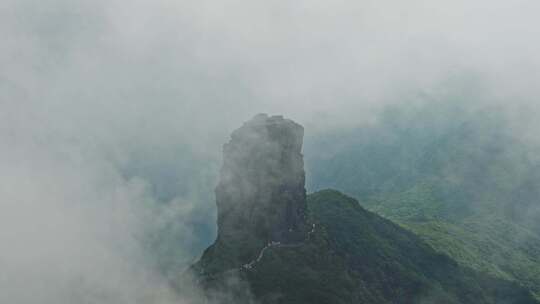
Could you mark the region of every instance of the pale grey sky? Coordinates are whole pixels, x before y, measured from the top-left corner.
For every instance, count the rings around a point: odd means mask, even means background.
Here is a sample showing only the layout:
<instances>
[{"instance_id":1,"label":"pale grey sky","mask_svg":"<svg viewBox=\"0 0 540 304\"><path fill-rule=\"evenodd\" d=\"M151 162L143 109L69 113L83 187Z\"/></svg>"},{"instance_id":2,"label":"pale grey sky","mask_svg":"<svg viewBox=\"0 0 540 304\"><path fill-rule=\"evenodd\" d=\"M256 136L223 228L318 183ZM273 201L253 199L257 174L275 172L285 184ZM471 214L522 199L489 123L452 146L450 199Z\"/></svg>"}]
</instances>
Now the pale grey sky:
<instances>
[{"instance_id":1,"label":"pale grey sky","mask_svg":"<svg viewBox=\"0 0 540 304\"><path fill-rule=\"evenodd\" d=\"M153 292L142 288L147 278L159 285L158 273L134 268L143 257L135 237L161 222L163 214L175 213L187 223L179 224L186 238L193 236L190 218L215 211L199 204L198 190L186 191L189 195L174 198L173 210L146 210L157 199L146 178L125 171L135 165L150 171L154 164L169 165L178 154L178 170L190 170L190 155L197 155L198 161L207 162L211 172L198 172L194 181L186 182L187 188L214 183L212 170L219 166L220 147L230 131L258 112L282 114L316 130L369 122L372 112L384 104L404 101L403 96L436 96L471 85L484 102L536 105L540 91L540 42L538 38L540 2L534 0L414 1L232 0L212 1L132 0L1 0L0 5L0 183L0 269L0 302L27 303L70 303L74 284L88 289L88 299L107 292L114 303L133 303Z\"/></svg>"}]
</instances>

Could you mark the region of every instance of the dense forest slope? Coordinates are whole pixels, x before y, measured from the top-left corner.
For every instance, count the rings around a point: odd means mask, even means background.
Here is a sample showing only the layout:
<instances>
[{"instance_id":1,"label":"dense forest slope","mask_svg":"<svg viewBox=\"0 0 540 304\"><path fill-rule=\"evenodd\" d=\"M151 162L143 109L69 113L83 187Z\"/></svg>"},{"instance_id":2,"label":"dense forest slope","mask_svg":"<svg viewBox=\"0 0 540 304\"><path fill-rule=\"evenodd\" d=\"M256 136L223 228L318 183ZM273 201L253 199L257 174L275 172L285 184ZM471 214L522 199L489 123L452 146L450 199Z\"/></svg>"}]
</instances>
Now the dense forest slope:
<instances>
[{"instance_id":1,"label":"dense forest slope","mask_svg":"<svg viewBox=\"0 0 540 304\"><path fill-rule=\"evenodd\" d=\"M463 265L503 278L516 281L540 296L540 160L538 147L523 138L511 120L496 109L469 111L461 104L430 104L419 107L392 107L383 112L375 125L309 139L306 149L309 176L308 183L310 189L333 187L360 199L365 207L392 220L413 231L440 252L446 253Z\"/></svg>"},{"instance_id":2,"label":"dense forest slope","mask_svg":"<svg viewBox=\"0 0 540 304\"><path fill-rule=\"evenodd\" d=\"M248 261L256 261L246 268L241 264L236 267L226 266L223 262L235 248L219 248L210 255L206 254L194 268L199 274L200 284L207 290L210 299L223 303L233 300L239 303L256 300L262 303L326 303L537 303L527 291L510 282L492 277L461 266L446 255L438 253L414 234L383 218L362 208L357 201L334 190L324 190L308 196L309 222L315 225L312 233L306 235L306 239L293 244L278 244L264 247Z\"/></svg>"}]
</instances>

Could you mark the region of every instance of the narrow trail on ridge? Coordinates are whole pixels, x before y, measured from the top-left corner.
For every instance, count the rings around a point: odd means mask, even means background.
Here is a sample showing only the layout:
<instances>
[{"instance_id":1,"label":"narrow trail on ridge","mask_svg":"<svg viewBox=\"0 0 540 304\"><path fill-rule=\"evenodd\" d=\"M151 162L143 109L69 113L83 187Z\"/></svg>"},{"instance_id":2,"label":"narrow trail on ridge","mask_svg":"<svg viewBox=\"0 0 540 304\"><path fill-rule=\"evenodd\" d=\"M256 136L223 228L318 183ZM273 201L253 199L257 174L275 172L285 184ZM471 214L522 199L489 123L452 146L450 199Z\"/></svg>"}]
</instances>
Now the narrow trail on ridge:
<instances>
[{"instance_id":1,"label":"narrow trail on ridge","mask_svg":"<svg viewBox=\"0 0 540 304\"><path fill-rule=\"evenodd\" d=\"M292 248L299 247L306 244L310 240L311 236L316 230L316 225L312 223L312 228L307 234L306 239L302 242L291 244L282 244L281 242L271 241L264 247L262 248L257 257L257 258L246 264L245 264L238 268L233 268L222 272L222 274L232 273L236 271L249 270L253 269L255 265L261 261L264 256L265 252L269 249L273 247L280 248ZM196 283L201 283L198 279Z\"/></svg>"},{"instance_id":2,"label":"narrow trail on ridge","mask_svg":"<svg viewBox=\"0 0 540 304\"><path fill-rule=\"evenodd\" d=\"M266 250L272 247L291 248L298 247L303 245L309 240L311 236L315 231L316 224L312 224L312 229L308 232L307 237L305 241L299 243L289 244L283 244L280 242L273 241L269 242L266 246L262 248L257 257L257 258L246 264L242 265L241 269L246 269L248 270L253 268L263 257Z\"/></svg>"}]
</instances>

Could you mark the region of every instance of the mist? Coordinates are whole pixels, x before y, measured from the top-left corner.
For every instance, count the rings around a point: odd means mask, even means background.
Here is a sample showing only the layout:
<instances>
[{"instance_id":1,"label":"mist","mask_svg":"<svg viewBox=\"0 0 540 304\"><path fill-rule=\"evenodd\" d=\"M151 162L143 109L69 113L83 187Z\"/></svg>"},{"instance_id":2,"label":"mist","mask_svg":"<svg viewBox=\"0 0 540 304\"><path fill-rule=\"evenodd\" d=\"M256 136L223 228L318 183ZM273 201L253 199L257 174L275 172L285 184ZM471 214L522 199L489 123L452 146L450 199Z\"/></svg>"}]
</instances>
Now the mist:
<instances>
[{"instance_id":1,"label":"mist","mask_svg":"<svg viewBox=\"0 0 540 304\"><path fill-rule=\"evenodd\" d=\"M221 147L232 130L257 113L282 114L302 124L310 137L341 128L373 123L379 110L394 103L454 102L454 96L473 96L476 106L493 106L536 111L540 92L540 41L536 37L540 22L537 17L539 1L456 1L444 4L418 0L401 3L393 1L205 1L3 0L0 4L0 230L0 302L25 303L164 303L184 301L168 288L167 278L182 271L215 237L215 206L213 193L221 160ZM516 126L516 134L534 137L535 129ZM519 123L523 114L508 110L509 119ZM164 230L172 236L165 242L155 237Z\"/></svg>"}]
</instances>

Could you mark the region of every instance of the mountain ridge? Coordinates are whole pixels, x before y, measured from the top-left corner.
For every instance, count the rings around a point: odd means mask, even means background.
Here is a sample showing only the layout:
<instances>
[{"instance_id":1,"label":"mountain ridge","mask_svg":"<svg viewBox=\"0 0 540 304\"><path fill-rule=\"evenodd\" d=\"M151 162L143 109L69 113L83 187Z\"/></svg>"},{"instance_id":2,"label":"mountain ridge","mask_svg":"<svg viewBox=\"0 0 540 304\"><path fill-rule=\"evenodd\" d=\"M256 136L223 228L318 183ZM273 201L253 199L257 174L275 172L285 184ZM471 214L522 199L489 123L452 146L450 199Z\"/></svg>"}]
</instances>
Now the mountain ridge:
<instances>
[{"instance_id":1,"label":"mountain ridge","mask_svg":"<svg viewBox=\"0 0 540 304\"><path fill-rule=\"evenodd\" d=\"M280 117L258 116L240 128L225 146L222 180L216 189L218 212L225 212L227 216L218 214L218 238L190 269L209 303L337 303L524 303L537 303L527 291L512 283L487 276L461 266L445 254L438 253L416 235L394 223L362 208L358 201L335 190L323 190L306 196L301 145L289 145L302 141L303 132L293 132L294 125ZM245 210L256 210L257 221L244 221ZM283 165L294 174L273 171L275 167ZM270 153L261 147L279 147ZM269 128L280 132L268 132ZM298 138L291 141L291 135ZM252 172L253 168L262 171Z\"/></svg>"},{"instance_id":2,"label":"mountain ridge","mask_svg":"<svg viewBox=\"0 0 540 304\"><path fill-rule=\"evenodd\" d=\"M505 117L504 113L495 108L483 108L476 111L467 111L468 107L464 105L434 102L415 109L405 106L394 106L390 118L382 112L378 125L333 134L324 138L310 138L307 143L308 184L311 191L328 187L336 188L360 200L364 207L389 219L416 233L438 251L449 255L462 265L506 279L518 282L533 291L540 300L540 229L540 210L538 204L540 177L537 145L520 137L513 126L516 122ZM520 128L526 128L532 122L522 121Z\"/></svg>"}]
</instances>

